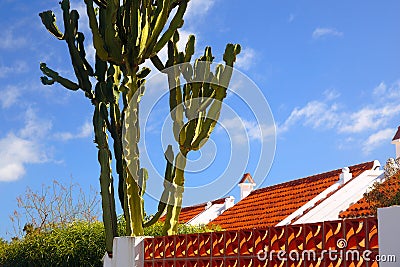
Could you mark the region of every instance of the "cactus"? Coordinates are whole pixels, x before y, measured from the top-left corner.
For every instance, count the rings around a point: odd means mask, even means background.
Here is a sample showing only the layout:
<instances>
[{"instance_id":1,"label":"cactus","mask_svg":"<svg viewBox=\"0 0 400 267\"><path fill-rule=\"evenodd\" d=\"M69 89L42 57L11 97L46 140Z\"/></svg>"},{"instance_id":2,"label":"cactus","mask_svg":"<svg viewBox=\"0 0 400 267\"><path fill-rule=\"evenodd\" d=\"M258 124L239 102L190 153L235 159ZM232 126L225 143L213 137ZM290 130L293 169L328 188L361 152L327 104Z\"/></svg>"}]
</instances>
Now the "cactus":
<instances>
[{"instance_id":1,"label":"cactus","mask_svg":"<svg viewBox=\"0 0 400 267\"><path fill-rule=\"evenodd\" d=\"M175 186L174 190L170 195L169 204L167 209L166 220L163 229L163 234L176 234L179 215L181 209L184 187L184 171L186 163L186 157L189 152L198 150L206 143L216 124L219 118L223 100L225 99L232 74L234 62L241 49L240 45L227 44L223 58L225 65L218 64L213 74L211 70L211 64L214 59L210 47L206 47L203 55L192 64L189 62L194 53L195 36L189 36L184 52L179 52L177 46L179 39L179 35L176 31L168 44L168 60L164 66L157 58L155 66L161 71L167 73L168 77L170 92L169 96L170 110L170 115L173 122L173 131L175 139L179 146L180 150L175 159L174 174L172 181ZM187 82L182 86L180 80L181 74ZM186 122L183 121L185 116Z\"/></svg>"},{"instance_id":2,"label":"cactus","mask_svg":"<svg viewBox=\"0 0 400 267\"><path fill-rule=\"evenodd\" d=\"M144 92L143 88L144 80L150 69L139 67L145 60L155 56L166 44L175 31L183 24L183 17L189 0L142 1L136 0L123 0L121 6L120 1L112 0L84 0L91 30L93 44L96 51L96 59L94 69L88 63L84 49L85 36L78 29L79 13L75 10L70 10L70 0L62 0L60 3L62 11L64 30L57 26L55 14L51 11L46 11L39 14L43 24L50 33L58 39L66 42L77 83L63 77L42 62L40 67L44 75L41 79L43 84L51 85L57 82L69 90L82 91L95 107L93 119L95 138L99 153L101 193L102 197L103 219L106 230L106 246L110 256L112 251L112 240L116 233L116 219L113 180L110 167L111 153L107 140L108 136L107 131L113 140L113 151L116 162L116 171L118 175L118 194L127 224L126 234L131 235L143 235L144 212L143 197L147 175L147 171L140 167L138 145L140 134L139 130L138 113L140 97ZM96 84L92 89L92 77L96 78ZM127 127L126 133L123 137L123 127ZM120 107L120 98L122 98L123 107ZM130 145L124 147L124 140ZM170 14L174 14L173 18L169 20ZM178 12L171 12L174 8Z\"/></svg>"},{"instance_id":3,"label":"cactus","mask_svg":"<svg viewBox=\"0 0 400 267\"><path fill-rule=\"evenodd\" d=\"M92 67L87 60L84 48L85 36L79 30L79 13L75 10L70 10L70 0L62 0L60 4L62 12L63 29L57 25L54 13L49 10L39 14L46 29L59 40L66 42L76 81L65 78L44 63L39 64L44 76L40 78L44 85L60 84L69 90L77 91L82 90L94 107L93 124L100 168L100 182L104 223L106 234L106 250L112 257L112 243L116 233L116 217L113 180L110 163L113 154L116 162L116 171L118 175L118 197L124 213L127 235L143 235L143 228L156 222L167 208L169 221L165 227L171 234L177 229L174 223L179 215L182 199L184 180L184 167L187 153L191 150L199 149L211 132L215 124L215 120L204 119L206 108L211 104L208 113L218 115L221 105L214 102L224 98L229 80L229 71L220 66L214 76L207 68L208 63L202 64L206 60L212 61L211 49L207 48L205 56L195 62L194 68L189 62L194 53L194 36L190 37L184 54L177 51L176 43L179 39L178 30L183 24L183 19L189 0L84 0L94 47L96 51L95 63ZM165 153L166 165L164 181L164 189L157 212L149 222L144 220L144 209L143 196L148 175L146 170L140 166L138 142L140 138L139 121L139 103L144 92L145 79L151 70L140 66L149 58L157 69L161 69L185 62L188 68L173 67L174 72L168 75L169 81L173 88L170 92L171 115L173 119L175 136L181 148L175 159L170 145ZM216 87L207 83L197 83L184 87L183 95L178 77L180 72L188 79L193 79L193 75L210 75L218 82L225 81ZM224 57L226 64L232 66L238 48L229 46ZM168 46L169 57L166 67L156 55L164 46ZM193 101L192 109L186 108L186 117L197 121L184 124L182 102L185 106L187 101ZM192 99L191 94L203 97L206 101L197 104ZM112 154L108 141L109 135L113 140Z\"/></svg>"}]
</instances>

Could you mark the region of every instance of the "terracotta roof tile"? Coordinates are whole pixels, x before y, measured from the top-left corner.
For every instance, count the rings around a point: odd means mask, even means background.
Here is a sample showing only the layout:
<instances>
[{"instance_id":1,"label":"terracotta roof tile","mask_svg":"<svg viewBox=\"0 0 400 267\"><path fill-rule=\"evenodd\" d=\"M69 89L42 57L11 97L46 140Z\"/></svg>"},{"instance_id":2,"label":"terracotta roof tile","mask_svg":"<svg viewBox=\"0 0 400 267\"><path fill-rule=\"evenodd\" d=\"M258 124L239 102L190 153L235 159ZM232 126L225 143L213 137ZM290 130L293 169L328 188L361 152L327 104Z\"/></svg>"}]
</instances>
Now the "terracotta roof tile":
<instances>
[{"instance_id":1,"label":"terracotta roof tile","mask_svg":"<svg viewBox=\"0 0 400 267\"><path fill-rule=\"evenodd\" d=\"M371 205L367 202L365 198L364 197L358 201L350 206L348 209L340 213L339 216L341 218L356 218L363 217L376 216L375 212L372 209ZM381 190L389 192L393 192L391 193L394 194L399 191L400 191L400 173L398 173L389 179L388 179L382 183L381 188Z\"/></svg>"},{"instance_id":2,"label":"terracotta roof tile","mask_svg":"<svg viewBox=\"0 0 400 267\"><path fill-rule=\"evenodd\" d=\"M370 205L366 202L365 198L363 198L358 201L350 206L346 211L340 213L339 216L341 218L353 218L364 217L375 216L374 212L371 209Z\"/></svg>"},{"instance_id":3,"label":"terracotta roof tile","mask_svg":"<svg viewBox=\"0 0 400 267\"><path fill-rule=\"evenodd\" d=\"M203 203L192 206L181 208L181 212L179 216L179 222L181 223L185 223L189 221L193 218L198 215L205 210L205 208L208 202ZM225 202L225 198L221 198L210 202L213 204L224 204ZM160 221L165 221L165 216L160 217Z\"/></svg>"},{"instance_id":4,"label":"terracotta roof tile","mask_svg":"<svg viewBox=\"0 0 400 267\"><path fill-rule=\"evenodd\" d=\"M337 181L341 172L341 168L336 170L324 173L263 188L254 191L248 196L226 211L210 223L212 224L219 225L226 230L233 230L251 228L261 228L275 225L284 219ZM373 168L373 161L361 164L350 167L350 171L353 173L353 177L360 175L363 171Z\"/></svg>"}]
</instances>

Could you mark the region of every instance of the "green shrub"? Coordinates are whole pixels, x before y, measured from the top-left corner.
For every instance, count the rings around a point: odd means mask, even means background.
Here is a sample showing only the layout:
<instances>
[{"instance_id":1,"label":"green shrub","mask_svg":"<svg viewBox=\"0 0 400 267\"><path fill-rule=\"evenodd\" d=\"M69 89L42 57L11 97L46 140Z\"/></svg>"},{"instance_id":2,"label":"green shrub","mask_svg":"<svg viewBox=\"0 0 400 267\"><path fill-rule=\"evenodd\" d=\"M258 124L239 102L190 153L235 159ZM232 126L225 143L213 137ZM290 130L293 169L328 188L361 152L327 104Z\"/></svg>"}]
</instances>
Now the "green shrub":
<instances>
[{"instance_id":1,"label":"green shrub","mask_svg":"<svg viewBox=\"0 0 400 267\"><path fill-rule=\"evenodd\" d=\"M75 222L66 227L55 228L47 232L38 232L34 231L23 238L14 240L9 243L0 238L0 267L24 267L71 266L102 266L102 258L105 252L104 229L102 222L89 223L85 222ZM178 227L179 234L185 234L215 231L222 230L218 227L198 226L189 226L180 224ZM159 222L145 229L145 236L161 236L163 223ZM118 229L120 236L124 235L125 223L121 216L118 225Z\"/></svg>"},{"instance_id":2,"label":"green shrub","mask_svg":"<svg viewBox=\"0 0 400 267\"><path fill-rule=\"evenodd\" d=\"M207 232L222 231L223 229L219 226L214 225L212 226L203 225L197 226L188 225L182 224L178 224L178 235L181 234L185 234L200 233ZM159 221L153 225L144 229L144 235L147 236L152 236L156 237L158 236L162 236L163 222ZM123 216L118 217L118 234L119 236L123 236L125 235L124 230L126 229L125 225L125 221Z\"/></svg>"},{"instance_id":3,"label":"green shrub","mask_svg":"<svg viewBox=\"0 0 400 267\"><path fill-rule=\"evenodd\" d=\"M30 234L19 240L15 240L7 244L3 244L0 250L0 266L11 266L15 267L20 266L75 266L102 266L101 260L104 253L104 229L102 223L98 222L94 223L77 222L63 228L56 228L48 232L34 233Z\"/></svg>"}]
</instances>

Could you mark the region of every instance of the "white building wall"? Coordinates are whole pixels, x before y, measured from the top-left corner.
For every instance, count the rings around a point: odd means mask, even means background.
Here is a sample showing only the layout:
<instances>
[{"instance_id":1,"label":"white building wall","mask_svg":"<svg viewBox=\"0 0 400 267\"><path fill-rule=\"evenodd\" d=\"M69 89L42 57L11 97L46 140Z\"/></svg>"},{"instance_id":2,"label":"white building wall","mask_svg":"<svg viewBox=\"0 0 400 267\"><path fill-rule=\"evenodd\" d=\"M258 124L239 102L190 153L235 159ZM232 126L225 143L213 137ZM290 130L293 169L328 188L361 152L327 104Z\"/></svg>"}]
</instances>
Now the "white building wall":
<instances>
[{"instance_id":1,"label":"white building wall","mask_svg":"<svg viewBox=\"0 0 400 267\"><path fill-rule=\"evenodd\" d=\"M381 261L378 266L385 267L400 266L400 244L399 246L400 234L399 226L400 218L400 206L393 206L390 207L378 209L378 234L379 252L379 256L381 260L386 259L386 261ZM390 257L393 261L387 261Z\"/></svg>"}]
</instances>

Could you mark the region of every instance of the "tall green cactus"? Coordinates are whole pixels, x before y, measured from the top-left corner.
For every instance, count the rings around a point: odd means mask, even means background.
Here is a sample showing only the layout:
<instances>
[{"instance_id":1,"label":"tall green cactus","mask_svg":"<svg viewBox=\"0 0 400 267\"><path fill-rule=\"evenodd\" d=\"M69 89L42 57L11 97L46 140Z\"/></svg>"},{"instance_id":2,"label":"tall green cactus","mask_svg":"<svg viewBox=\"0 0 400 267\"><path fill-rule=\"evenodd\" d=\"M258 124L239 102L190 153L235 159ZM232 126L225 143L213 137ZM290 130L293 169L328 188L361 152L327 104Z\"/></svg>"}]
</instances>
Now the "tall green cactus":
<instances>
[{"instance_id":1,"label":"tall green cactus","mask_svg":"<svg viewBox=\"0 0 400 267\"><path fill-rule=\"evenodd\" d=\"M186 157L189 152L199 150L207 141L214 129L219 118L223 100L225 99L232 74L234 62L241 49L240 45L227 44L223 58L225 65L217 64L214 74L211 70L211 65L214 59L210 47L206 47L203 55L191 65L190 61L194 53L195 39L193 35L189 36L186 46L185 52L178 51L177 44L179 40L179 35L177 31L168 43L168 59L165 66L158 60L156 65L160 71L167 72L170 91L169 93L170 115L173 122L173 131L175 139L179 146L179 152L175 158L173 176L171 180L175 187L173 191L170 195L165 222L163 230L163 234L176 234L177 230L178 220L181 208L184 188L184 171L186 164ZM180 79L181 75L185 78L186 83L182 86ZM186 116L186 122L183 121Z\"/></svg>"},{"instance_id":2,"label":"tall green cactus","mask_svg":"<svg viewBox=\"0 0 400 267\"><path fill-rule=\"evenodd\" d=\"M208 63L202 63L213 59L209 47L204 56L195 62L194 66L189 64L194 51L194 36L190 37L184 53L177 51L178 30L183 24L183 19L189 0L84 0L91 31L91 39L96 52L95 65L90 66L84 49L85 35L79 31L79 13L75 10L70 10L70 0L60 0L64 30L57 26L55 16L52 11L46 11L39 14L43 24L51 34L58 39L66 42L75 76L76 82L61 76L44 63L39 64L44 76L40 78L44 85L60 84L67 89L75 91L82 90L94 107L93 124L98 153L103 214L106 236L106 251L112 256L112 241L116 234L116 215L111 160L114 155L118 177L118 194L126 222L126 235L143 235L143 228L156 222L167 208L166 232L175 234L177 219L181 208L184 180L184 169L187 153L191 150L197 150L209 136L218 118L221 107L219 103L225 96L231 73L226 67L218 66L215 76L207 69ZM139 104L144 91L145 78L151 70L140 66L149 58L158 69L164 69L180 63L186 63L185 68L175 66L172 73L168 73L169 84L173 86L170 93L171 116L174 122L174 132L181 149L175 158L170 145L165 153L166 165L164 187L157 213L148 221L144 221L144 209L143 196L147 179L147 171L140 166L138 142L140 138L139 121ZM179 79L179 72L189 79L204 77L215 80L217 87L210 83L195 83L184 87L183 95ZM228 44L224 57L227 66L232 66L239 48ZM168 46L169 59L165 67L156 55L164 46ZM186 116L190 121L184 125L182 102L185 106ZM112 154L108 141L109 135L113 140ZM204 99L198 105L193 95ZM211 119L205 117L207 108ZM191 109L186 105L192 100Z\"/></svg>"},{"instance_id":3,"label":"tall green cactus","mask_svg":"<svg viewBox=\"0 0 400 267\"><path fill-rule=\"evenodd\" d=\"M77 83L63 77L42 63L40 67L44 75L41 79L43 84L50 85L56 82L68 89L76 91L80 89L95 107L93 121L95 136L95 141L99 150L99 162L101 167L100 178L103 212L103 219L106 231L106 247L108 252L112 253L112 240L116 233L116 216L112 173L110 164L111 154L108 143L107 130L113 141L113 152L116 162L116 171L118 175L118 194L127 224L126 235L143 235L144 214L143 195L147 178L147 171L140 167L138 145L140 134L139 130L138 111L141 92L149 69L140 69L140 65L147 59L155 56L166 44L175 31L183 25L183 17L189 0L125 0L121 2L117 0L84 0L92 34L93 45L96 51L96 59L94 69L88 62L84 48L85 37L78 29L79 13L75 10L70 10L70 0L62 0L60 3L63 17L64 31L56 25L56 18L52 11L46 11L39 14L46 29L58 39L66 42L77 81ZM93 89L91 76L97 80ZM170 14L174 14L168 25ZM119 107L121 97L123 106ZM123 135L124 126L127 134ZM129 145L124 147L125 140Z\"/></svg>"}]
</instances>

